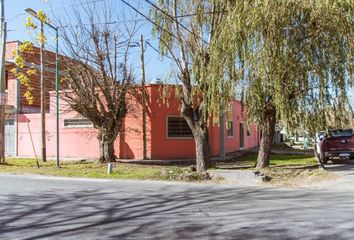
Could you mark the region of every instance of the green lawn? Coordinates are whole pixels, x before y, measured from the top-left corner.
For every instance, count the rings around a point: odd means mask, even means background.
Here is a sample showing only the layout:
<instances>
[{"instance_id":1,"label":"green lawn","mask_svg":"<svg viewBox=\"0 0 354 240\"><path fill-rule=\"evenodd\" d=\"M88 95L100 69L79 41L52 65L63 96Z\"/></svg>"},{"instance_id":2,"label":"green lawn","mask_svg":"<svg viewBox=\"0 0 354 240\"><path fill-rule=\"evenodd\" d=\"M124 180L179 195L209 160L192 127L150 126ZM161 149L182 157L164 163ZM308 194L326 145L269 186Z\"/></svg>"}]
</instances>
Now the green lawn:
<instances>
[{"instance_id":1,"label":"green lawn","mask_svg":"<svg viewBox=\"0 0 354 240\"><path fill-rule=\"evenodd\" d=\"M303 148L303 144L299 145L296 145L290 146L285 143L281 143L279 144L273 144L272 146L272 150L276 151L293 152L297 152L302 153L304 152ZM309 154L313 152L312 146L309 145L309 149L306 150L306 153L310 153Z\"/></svg>"},{"instance_id":2,"label":"green lawn","mask_svg":"<svg viewBox=\"0 0 354 240\"><path fill-rule=\"evenodd\" d=\"M0 173L23 174L34 174L52 176L74 177L95 178L122 179L151 180L180 181L199 181L200 179L195 172L192 172L190 167L182 166L160 166L142 165L123 163L114 163L113 173L107 176L107 164L100 164L96 162L88 161L62 161L59 170L55 166L55 161L49 161L45 163L40 162L40 167L38 168L34 159L25 159L9 158L6 165L0 165ZM317 163L314 157L310 155L271 155L271 168L267 170L267 174L271 176L279 182L285 179L290 179L298 175L303 171L293 170L286 170L286 167L300 167L313 165ZM236 169L246 165L248 169L253 169L258 154L250 153L231 161L216 163L213 168L220 169ZM310 174L316 173L312 171Z\"/></svg>"},{"instance_id":3,"label":"green lawn","mask_svg":"<svg viewBox=\"0 0 354 240\"><path fill-rule=\"evenodd\" d=\"M295 154L289 155L282 155L272 154L271 157L270 163L271 167L284 166L304 166L317 164L317 162L313 155L305 154L307 155L299 155ZM234 161L223 162L216 164L217 169L218 168L234 168L246 166L251 166L255 165L257 157L257 154L253 153L249 153L241 157L239 157L233 160Z\"/></svg>"},{"instance_id":4,"label":"green lawn","mask_svg":"<svg viewBox=\"0 0 354 240\"><path fill-rule=\"evenodd\" d=\"M315 158L312 154L307 154L305 155L272 155L271 158L271 165L277 166L284 165L294 166L303 165L312 165L317 164L317 160ZM256 159L256 155L255 158L253 159Z\"/></svg>"},{"instance_id":5,"label":"green lawn","mask_svg":"<svg viewBox=\"0 0 354 240\"><path fill-rule=\"evenodd\" d=\"M91 162L65 161L61 162L61 168L57 169L55 166L55 161L49 161L45 163L40 163L40 168L38 168L34 159L21 159L9 158L6 165L0 165L0 173L25 174L34 174L54 176L77 177L99 178L120 179L156 180L182 180L180 181L198 180L195 173L190 172L190 168L186 167L164 166L152 166L116 163L113 169L113 173L111 175L107 175L107 164L100 164L96 162Z\"/></svg>"}]
</instances>

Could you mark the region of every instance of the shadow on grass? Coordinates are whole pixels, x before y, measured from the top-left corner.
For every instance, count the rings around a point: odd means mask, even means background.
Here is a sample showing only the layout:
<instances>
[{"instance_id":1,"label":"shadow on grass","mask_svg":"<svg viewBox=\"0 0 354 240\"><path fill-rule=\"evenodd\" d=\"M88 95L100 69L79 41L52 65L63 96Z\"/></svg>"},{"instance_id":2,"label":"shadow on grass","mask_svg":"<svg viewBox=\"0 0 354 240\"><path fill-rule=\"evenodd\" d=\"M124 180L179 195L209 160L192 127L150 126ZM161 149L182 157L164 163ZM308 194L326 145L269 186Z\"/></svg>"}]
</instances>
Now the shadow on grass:
<instances>
[{"instance_id":1,"label":"shadow on grass","mask_svg":"<svg viewBox=\"0 0 354 240\"><path fill-rule=\"evenodd\" d=\"M0 166L13 166L13 164L7 162L3 163L4 162L0 163Z\"/></svg>"},{"instance_id":2,"label":"shadow on grass","mask_svg":"<svg viewBox=\"0 0 354 240\"><path fill-rule=\"evenodd\" d=\"M270 167L288 168L297 169L311 169L318 168L317 163L313 156L308 154L306 155L293 155L285 154L287 155L271 154ZM255 168L257 157L257 153L248 153L240 157L233 159L230 161L223 161L216 164L214 166L215 169L230 169L228 170L237 169L251 169Z\"/></svg>"}]
</instances>

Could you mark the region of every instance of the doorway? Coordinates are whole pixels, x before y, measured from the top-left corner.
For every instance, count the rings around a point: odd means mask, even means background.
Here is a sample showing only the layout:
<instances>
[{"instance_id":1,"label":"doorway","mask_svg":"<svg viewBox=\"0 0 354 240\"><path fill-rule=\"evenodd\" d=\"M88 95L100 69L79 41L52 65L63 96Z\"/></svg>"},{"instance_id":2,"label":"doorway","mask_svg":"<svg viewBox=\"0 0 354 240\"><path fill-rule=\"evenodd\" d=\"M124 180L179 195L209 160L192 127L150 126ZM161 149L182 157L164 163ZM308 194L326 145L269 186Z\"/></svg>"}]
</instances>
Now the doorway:
<instances>
[{"instance_id":1,"label":"doorway","mask_svg":"<svg viewBox=\"0 0 354 240\"><path fill-rule=\"evenodd\" d=\"M15 122L12 118L12 120L5 120L5 155L10 156L15 156Z\"/></svg>"},{"instance_id":2,"label":"doorway","mask_svg":"<svg viewBox=\"0 0 354 240\"><path fill-rule=\"evenodd\" d=\"M239 127L240 133L239 138L240 136L240 149L243 149L244 147L244 123L240 123Z\"/></svg>"}]
</instances>

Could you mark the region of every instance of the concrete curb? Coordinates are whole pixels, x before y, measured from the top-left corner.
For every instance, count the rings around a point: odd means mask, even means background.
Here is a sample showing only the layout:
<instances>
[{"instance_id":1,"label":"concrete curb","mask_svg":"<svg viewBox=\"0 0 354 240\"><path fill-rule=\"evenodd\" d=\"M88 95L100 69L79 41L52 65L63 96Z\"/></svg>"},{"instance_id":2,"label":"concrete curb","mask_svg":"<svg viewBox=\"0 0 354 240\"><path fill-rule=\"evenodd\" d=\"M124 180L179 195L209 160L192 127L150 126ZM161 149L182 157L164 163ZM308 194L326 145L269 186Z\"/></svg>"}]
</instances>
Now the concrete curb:
<instances>
[{"instance_id":1,"label":"concrete curb","mask_svg":"<svg viewBox=\"0 0 354 240\"><path fill-rule=\"evenodd\" d=\"M223 178L228 183L232 183L245 185L252 186L258 186L261 182L262 184L263 180L262 176L256 175L255 172L251 171L243 170L211 170L210 172L215 178L215 176L219 176Z\"/></svg>"}]
</instances>

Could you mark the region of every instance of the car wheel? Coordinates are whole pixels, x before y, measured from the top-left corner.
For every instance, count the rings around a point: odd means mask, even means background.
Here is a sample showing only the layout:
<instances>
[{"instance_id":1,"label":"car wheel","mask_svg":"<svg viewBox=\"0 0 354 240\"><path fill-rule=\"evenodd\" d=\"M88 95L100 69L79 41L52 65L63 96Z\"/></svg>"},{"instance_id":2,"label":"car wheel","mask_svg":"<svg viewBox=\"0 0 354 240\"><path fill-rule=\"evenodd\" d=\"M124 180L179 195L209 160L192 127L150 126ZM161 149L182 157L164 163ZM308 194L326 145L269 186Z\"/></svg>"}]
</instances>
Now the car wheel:
<instances>
[{"instance_id":1,"label":"car wheel","mask_svg":"<svg viewBox=\"0 0 354 240\"><path fill-rule=\"evenodd\" d=\"M340 160L336 159L332 159L331 161L335 164L340 163Z\"/></svg>"}]
</instances>

